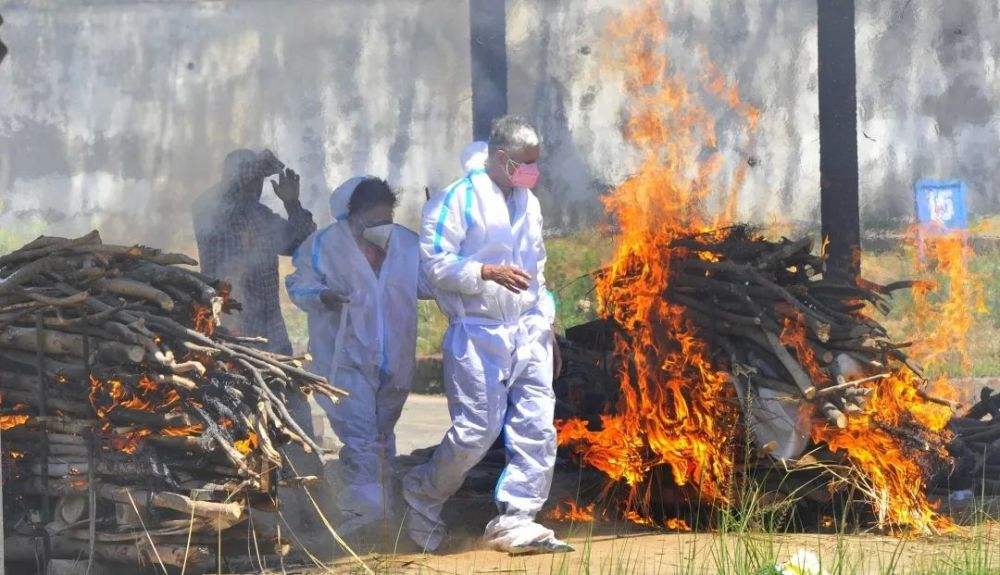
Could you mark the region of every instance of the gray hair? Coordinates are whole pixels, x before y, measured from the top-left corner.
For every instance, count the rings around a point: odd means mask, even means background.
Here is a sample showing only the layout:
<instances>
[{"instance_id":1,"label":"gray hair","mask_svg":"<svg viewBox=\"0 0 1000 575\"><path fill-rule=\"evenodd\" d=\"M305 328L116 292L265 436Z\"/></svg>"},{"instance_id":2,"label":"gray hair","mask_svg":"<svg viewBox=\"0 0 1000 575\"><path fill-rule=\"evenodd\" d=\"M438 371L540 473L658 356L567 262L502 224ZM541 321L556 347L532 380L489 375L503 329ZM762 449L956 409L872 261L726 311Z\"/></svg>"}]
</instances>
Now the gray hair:
<instances>
[{"instance_id":1,"label":"gray hair","mask_svg":"<svg viewBox=\"0 0 1000 575\"><path fill-rule=\"evenodd\" d=\"M535 147L541 143L536 130L529 122L520 116L512 115L505 115L493 121L489 141L489 150L491 154L499 150L511 152L518 152L528 148Z\"/></svg>"}]
</instances>

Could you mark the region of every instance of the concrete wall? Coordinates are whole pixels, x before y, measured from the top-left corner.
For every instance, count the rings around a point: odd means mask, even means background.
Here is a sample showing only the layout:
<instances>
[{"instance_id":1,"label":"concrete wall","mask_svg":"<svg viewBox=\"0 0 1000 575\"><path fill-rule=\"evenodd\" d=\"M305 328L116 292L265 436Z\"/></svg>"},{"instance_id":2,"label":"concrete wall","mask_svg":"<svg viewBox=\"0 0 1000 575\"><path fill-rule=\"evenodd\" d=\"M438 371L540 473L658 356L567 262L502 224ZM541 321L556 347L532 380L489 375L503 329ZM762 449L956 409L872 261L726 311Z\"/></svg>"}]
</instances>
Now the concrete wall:
<instances>
[{"instance_id":1,"label":"concrete wall","mask_svg":"<svg viewBox=\"0 0 1000 575\"><path fill-rule=\"evenodd\" d=\"M12 52L0 68L0 226L23 227L28 220L47 230L69 233L100 225L108 237L178 245L189 243L191 232L185 201L215 182L223 154L237 146L270 147L303 175L304 200L325 219L325 191L352 173L367 172L385 175L404 192L404 218L412 224L426 185L441 186L457 173L456 155L471 136L468 7L464 0L287 2L265 0L219 1L0 0L5 23L0 32ZM1000 202L1000 122L996 121L1000 9L994 0L911 1L907 0L858 0L859 143L863 212L867 222L909 216L912 182L922 177L960 177L969 182L974 212L997 213ZM667 45L675 70L697 85L708 60L739 84L742 97L762 112L757 130L750 136L727 107L706 97L706 104L717 113L718 150L726 163L726 174L751 163L741 195L741 216L752 219L818 220L818 158L815 5L814 0L677 0L662 3L671 30ZM617 71L609 68L605 24L622 10L620 0L508 0L509 109L536 119L546 140L543 204L551 226L570 227L595 220L602 212L597 196L629 174L634 160L619 131L626 109Z\"/></svg>"},{"instance_id":2,"label":"concrete wall","mask_svg":"<svg viewBox=\"0 0 1000 575\"><path fill-rule=\"evenodd\" d=\"M921 178L962 178L970 185L970 209L979 214L1000 213L1000 78L1000 4L992 0L925 1L898 0L857 0L858 133L862 214L868 225L912 216L912 183ZM753 137L739 131L740 119L708 96L704 102L718 114L719 149L731 174L738 163L754 159L741 194L741 216L745 219L818 221L819 167L815 2L811 0L751 0L743 2L680 0L661 3L670 28L667 48L676 71L688 77L693 88L705 71L700 52L738 84L742 98L760 109L760 123ZM606 43L602 35L608 20L620 13L622 2L611 0L572 1L509 0L510 108L536 118L548 137L552 198L548 204L549 220L571 225L601 209L591 201L597 192L619 182L632 165L619 132L623 111L619 77L604 64Z\"/></svg>"},{"instance_id":3,"label":"concrete wall","mask_svg":"<svg viewBox=\"0 0 1000 575\"><path fill-rule=\"evenodd\" d=\"M70 233L100 225L105 237L182 245L193 237L186 200L207 189L218 178L224 154L237 147L268 147L301 173L304 200L320 218L328 218L327 192L349 176L365 172L384 176L402 187L404 209L412 214L423 201L425 184L442 184L457 172L459 151L471 137L468 13L464 3L446 0L356 2L212 1L115 2L58 0L49 3L34 1L0 4L5 20L3 36L11 51L0 72L0 225L23 225L25 218L40 217L47 229Z\"/></svg>"}]
</instances>

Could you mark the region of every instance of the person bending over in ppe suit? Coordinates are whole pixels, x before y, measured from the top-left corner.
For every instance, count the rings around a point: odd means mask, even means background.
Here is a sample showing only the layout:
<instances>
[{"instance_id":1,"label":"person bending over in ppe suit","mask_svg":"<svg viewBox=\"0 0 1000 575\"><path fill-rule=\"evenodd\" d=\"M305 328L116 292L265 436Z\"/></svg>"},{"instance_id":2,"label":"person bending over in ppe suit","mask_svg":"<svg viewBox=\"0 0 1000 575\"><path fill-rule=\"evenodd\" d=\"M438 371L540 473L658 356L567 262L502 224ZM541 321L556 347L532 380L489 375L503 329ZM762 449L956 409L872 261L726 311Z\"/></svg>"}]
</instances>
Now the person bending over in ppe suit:
<instances>
[{"instance_id":1,"label":"person bending over in ppe suit","mask_svg":"<svg viewBox=\"0 0 1000 575\"><path fill-rule=\"evenodd\" d=\"M332 384L350 393L335 406L326 398L316 398L325 409L332 428L344 445L339 454L343 488L338 491L336 505L345 518L338 528L340 534L360 542L371 539L378 526L391 515L393 486L390 463L395 454L394 428L410 388L415 359L418 296L430 297L421 281L417 234L392 222L397 197L385 181L371 177L355 177L342 184L331 196L332 224L310 235L294 254L295 272L286 278L286 288L293 302L308 313L309 343L313 371L326 376Z\"/></svg>"},{"instance_id":2,"label":"person bending over in ppe suit","mask_svg":"<svg viewBox=\"0 0 1000 575\"><path fill-rule=\"evenodd\" d=\"M426 550L437 550L445 536L440 514L444 503L460 488L468 471L480 461L502 432L506 446L507 465L499 479L495 496L499 514L486 527L485 540L490 547L512 553L558 552L572 549L534 519L549 495L556 453L552 380L558 352L551 326L555 316L554 303L544 284L545 253L539 203L531 190L538 178L539 139L533 127L522 119L508 115L494 122L488 146L480 142L469 146L463 158L467 174L434 196L425 206L420 236L422 265L439 305L451 321L442 341L445 385L452 425L429 461L413 469L403 479L403 495L408 505L406 527L411 539Z\"/></svg>"}]
</instances>

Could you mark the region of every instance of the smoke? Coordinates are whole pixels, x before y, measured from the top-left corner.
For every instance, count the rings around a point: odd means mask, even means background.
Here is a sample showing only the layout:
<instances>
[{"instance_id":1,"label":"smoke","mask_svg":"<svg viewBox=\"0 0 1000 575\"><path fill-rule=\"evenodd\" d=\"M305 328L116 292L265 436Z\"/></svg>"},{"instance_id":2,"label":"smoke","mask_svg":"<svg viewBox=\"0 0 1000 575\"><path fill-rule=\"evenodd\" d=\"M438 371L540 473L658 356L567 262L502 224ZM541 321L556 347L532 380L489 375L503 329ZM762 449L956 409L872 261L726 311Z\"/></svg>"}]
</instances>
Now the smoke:
<instances>
[{"instance_id":1,"label":"smoke","mask_svg":"<svg viewBox=\"0 0 1000 575\"><path fill-rule=\"evenodd\" d=\"M235 148L269 148L302 176L302 200L320 222L328 221L327 194L351 175L369 173L384 176L401 191L401 221L414 227L424 200L424 186L441 187L458 173L458 154L471 138L468 13L450 0L411 2L399 0L368 3L342 2L139 3L61 2L38 9L29 4L6 10L5 40L18 54L0 67L0 227L22 233L77 234L99 227L106 239L190 250L193 246L192 200L219 181L224 155ZM265 185L264 202L282 214L280 203Z\"/></svg>"},{"instance_id":2,"label":"smoke","mask_svg":"<svg viewBox=\"0 0 1000 575\"><path fill-rule=\"evenodd\" d=\"M324 223L327 191L354 174L369 173L385 177L402 192L401 220L415 227L425 186L437 189L459 175L458 154L472 138L468 3L449 0L178 2L129 2L110 0L8 0L4 7L3 41L12 51L0 66L0 227L8 234L78 234L98 226L109 240L145 242L183 250L192 246L190 200L219 181L224 154L239 147L269 148L302 176L303 203ZM995 213L999 200L1000 124L994 117L999 48L983 39L1000 35L1000 13L974 0L962 0L948 9L909 2L858 1L858 84L862 210L867 221L911 215L913 181L923 177L956 177L968 181L972 213ZM732 126L736 119L719 112L717 130L728 173L740 162L748 166L737 217L766 222L775 217L814 223L818 218L818 144L814 5L767 0L735 2L662 2L671 30L666 48L676 69L698 86L702 51L762 114L752 146ZM508 110L533 119L542 132L544 181L539 193L549 228L582 226L604 217L598 197L634 171L634 156L619 132L625 109L619 75L606 67L605 25L622 9L618 0L507 0ZM280 203L265 189L264 198L280 213Z\"/></svg>"}]
</instances>

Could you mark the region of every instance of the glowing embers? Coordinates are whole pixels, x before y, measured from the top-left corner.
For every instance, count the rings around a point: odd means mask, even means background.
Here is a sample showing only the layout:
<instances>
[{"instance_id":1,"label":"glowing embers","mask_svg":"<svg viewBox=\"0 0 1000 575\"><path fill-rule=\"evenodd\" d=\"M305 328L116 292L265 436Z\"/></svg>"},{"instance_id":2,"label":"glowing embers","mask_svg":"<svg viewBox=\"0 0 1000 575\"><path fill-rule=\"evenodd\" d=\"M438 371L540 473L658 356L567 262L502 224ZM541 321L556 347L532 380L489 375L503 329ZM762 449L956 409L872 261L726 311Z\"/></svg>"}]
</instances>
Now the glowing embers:
<instances>
[{"instance_id":1,"label":"glowing embers","mask_svg":"<svg viewBox=\"0 0 1000 575\"><path fill-rule=\"evenodd\" d=\"M198 304L193 304L191 314L191 326L197 331L207 336L212 336L215 332L217 326L216 317L211 308Z\"/></svg>"},{"instance_id":2,"label":"glowing embers","mask_svg":"<svg viewBox=\"0 0 1000 575\"><path fill-rule=\"evenodd\" d=\"M546 518L555 521L588 523L598 520L612 520L616 521L623 519L639 526L653 528L664 528L671 531L682 532L690 532L691 528L683 518L665 518L660 525L635 510L627 509L620 512L611 512L609 517L608 511L595 512L595 503L583 505L572 499L569 499L561 502L546 513Z\"/></svg>"},{"instance_id":3,"label":"glowing embers","mask_svg":"<svg viewBox=\"0 0 1000 575\"><path fill-rule=\"evenodd\" d=\"M24 425L30 420L30 416L26 414L5 414L0 416L0 430L5 431Z\"/></svg>"},{"instance_id":4,"label":"glowing embers","mask_svg":"<svg viewBox=\"0 0 1000 575\"><path fill-rule=\"evenodd\" d=\"M91 374L89 399L96 415L109 439L109 445L114 449L130 454L135 453L141 445L143 439L154 434L165 436L175 436L198 435L203 431L203 426L199 424L167 425L168 417L183 418L182 398L178 391L169 385L158 383L147 375L123 377L109 377L103 380ZM164 424L160 426L152 426L147 423L136 423L133 416L124 418L130 425L124 428L115 428L112 423L116 411L134 411L162 415Z\"/></svg>"},{"instance_id":5,"label":"glowing embers","mask_svg":"<svg viewBox=\"0 0 1000 575\"><path fill-rule=\"evenodd\" d=\"M177 406L181 399L177 390L167 385L161 385L147 375L128 378L114 377L100 379L92 375L90 379L89 401L99 419L105 419L114 410L119 408L140 411L164 413ZM129 380L135 380L130 384L125 383Z\"/></svg>"},{"instance_id":6,"label":"glowing embers","mask_svg":"<svg viewBox=\"0 0 1000 575\"><path fill-rule=\"evenodd\" d=\"M572 500L568 500L562 502L547 513L547 518L557 521L591 522L595 520L594 513L594 503L582 507Z\"/></svg>"}]
</instances>

